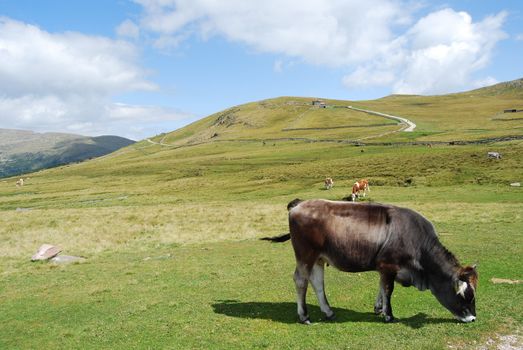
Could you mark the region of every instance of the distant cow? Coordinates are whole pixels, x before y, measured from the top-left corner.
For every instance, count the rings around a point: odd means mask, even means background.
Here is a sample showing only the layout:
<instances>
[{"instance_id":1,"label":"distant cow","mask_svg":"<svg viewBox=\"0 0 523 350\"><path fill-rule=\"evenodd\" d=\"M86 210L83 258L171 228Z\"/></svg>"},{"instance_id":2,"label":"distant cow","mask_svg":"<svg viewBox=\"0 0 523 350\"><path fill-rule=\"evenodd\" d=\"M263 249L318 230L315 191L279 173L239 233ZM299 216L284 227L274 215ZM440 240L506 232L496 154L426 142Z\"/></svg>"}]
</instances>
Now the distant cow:
<instances>
[{"instance_id":1,"label":"distant cow","mask_svg":"<svg viewBox=\"0 0 523 350\"><path fill-rule=\"evenodd\" d=\"M21 178L16 182L16 186L19 187L23 186L24 185L24 181L23 178Z\"/></svg>"},{"instance_id":2,"label":"distant cow","mask_svg":"<svg viewBox=\"0 0 523 350\"><path fill-rule=\"evenodd\" d=\"M452 253L447 250L439 241L433 226L426 218L412 210L389 205L356 203L324 200L311 200L305 201L295 200L288 204L290 233L265 239L275 242L282 242L291 239L295 254L297 267L294 274L297 294L297 310L300 323L310 324L306 303L306 293L309 281L315 290L321 310L328 320L334 319L335 315L328 302L324 291L324 267L326 263L346 272L378 271L380 275L380 288L374 308L375 313L384 315L385 322L393 321L391 301L395 280L405 286L414 286L421 290L429 289L439 302L459 320L463 322L470 322L476 320L475 301L478 276L475 267L461 265Z\"/></svg>"},{"instance_id":3,"label":"distant cow","mask_svg":"<svg viewBox=\"0 0 523 350\"><path fill-rule=\"evenodd\" d=\"M488 152L488 158L500 159L502 158L500 153L496 152Z\"/></svg>"},{"instance_id":4,"label":"distant cow","mask_svg":"<svg viewBox=\"0 0 523 350\"><path fill-rule=\"evenodd\" d=\"M332 188L334 183L332 178L329 177L325 179L324 182L325 189L329 190L330 189Z\"/></svg>"},{"instance_id":5,"label":"distant cow","mask_svg":"<svg viewBox=\"0 0 523 350\"><path fill-rule=\"evenodd\" d=\"M363 193L363 197L365 197L367 192L370 192L370 188L368 182L368 180L364 179L358 180L360 181L355 182L352 188L352 191L351 198L354 202L357 197L358 199L362 192Z\"/></svg>"}]
</instances>

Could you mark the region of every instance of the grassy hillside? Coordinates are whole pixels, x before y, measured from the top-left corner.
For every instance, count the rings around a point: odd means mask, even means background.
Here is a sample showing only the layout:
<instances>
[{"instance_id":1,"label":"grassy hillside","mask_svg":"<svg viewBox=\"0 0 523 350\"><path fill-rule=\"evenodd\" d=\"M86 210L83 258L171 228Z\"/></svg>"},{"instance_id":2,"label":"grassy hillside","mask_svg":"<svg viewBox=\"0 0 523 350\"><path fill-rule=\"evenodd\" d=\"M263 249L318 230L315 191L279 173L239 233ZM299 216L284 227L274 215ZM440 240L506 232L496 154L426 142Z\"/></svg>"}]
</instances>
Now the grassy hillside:
<instances>
[{"instance_id":1,"label":"grassy hillside","mask_svg":"<svg viewBox=\"0 0 523 350\"><path fill-rule=\"evenodd\" d=\"M414 121L417 125L416 133L410 135L421 141L436 141L473 140L523 134L523 112L515 113L504 113L504 109L512 109L523 110L523 78L515 81L498 84L493 86L467 92L438 96L413 96L395 95L372 101L358 101L358 106L363 106L370 109L384 110L391 114L398 114ZM408 135L396 135L400 141Z\"/></svg>"},{"instance_id":2,"label":"grassy hillside","mask_svg":"<svg viewBox=\"0 0 523 350\"><path fill-rule=\"evenodd\" d=\"M331 105L350 104L410 118L423 128L419 132L383 134L401 127L389 120L341 108L311 109L310 99L281 98L238 106L152 140L165 145L143 141L91 161L59 167L31 174L23 187L14 186L15 178L0 180L0 300L0 348L35 348L43 345L70 348L346 348L439 349L453 347L474 349L492 340L494 347L504 335L517 336L522 327L522 284L493 284L492 277L523 281L523 234L523 191L509 184L523 181L523 139L504 142L458 145L413 145L404 141L448 139L455 133L460 140L521 133L521 129L505 130L500 122L482 133L469 131L476 122L472 115L464 114L466 128L454 130L433 120L435 110L461 110L448 101L452 99L466 101L465 97L439 96L427 98L437 105L423 114L423 106L414 107L406 103L422 97L406 96L366 102L326 101ZM308 327L296 324L294 287L292 278L294 259L291 245L260 242L256 238L287 232L286 204L295 197L339 199L349 194L354 180L365 177L371 181L370 200L414 208L433 222L443 243L464 263L479 263L480 280L477 303L478 320L473 324L461 325L428 293L398 286L392 300L398 323L387 325L371 313L379 279L375 273L347 274L328 268L325 288L339 319L334 323L323 322L312 290L308 297L314 326ZM86 256L85 263L61 266L29 262L29 258L42 242L62 246L65 254ZM374 135L388 144L357 146L341 142ZM518 101L501 91L497 98L508 101L490 109L499 111ZM326 175L334 178L334 189L327 191L321 186ZM503 159L488 159L486 155L491 149L502 153ZM475 109L480 97L466 109ZM417 110L420 114L414 117L406 112Z\"/></svg>"},{"instance_id":3,"label":"grassy hillside","mask_svg":"<svg viewBox=\"0 0 523 350\"><path fill-rule=\"evenodd\" d=\"M354 140L366 136L369 132L373 135L400 129L396 122L379 117L353 111L346 108L348 101L325 100L329 104L329 108L319 108L311 105L312 98L304 98L282 97L248 104L231 108L205 118L177 131L158 137L156 141L179 146L219 141L293 139L301 139L305 138L314 139Z\"/></svg>"},{"instance_id":4,"label":"grassy hillside","mask_svg":"<svg viewBox=\"0 0 523 350\"><path fill-rule=\"evenodd\" d=\"M523 136L523 113L504 113L505 108L523 110L523 86L522 79L464 93L436 96L420 96L394 95L373 101L353 101L325 100L328 108L317 108L311 104L313 98L300 98L286 97L262 101L234 107L207 117L179 130L159 136L156 141L178 146L182 145L229 140L251 140L304 138L312 140L334 141L395 142L415 141L424 142L475 140L508 136ZM418 124L414 133L392 133L400 129L396 122L381 117L343 108L350 105L361 108L404 117Z\"/></svg>"},{"instance_id":5,"label":"grassy hillside","mask_svg":"<svg viewBox=\"0 0 523 350\"><path fill-rule=\"evenodd\" d=\"M110 136L88 137L72 134L54 133L36 133L29 131L4 129L0 129L0 178L31 172L42 169L84 160L104 155L131 144L135 141L116 136Z\"/></svg>"}]
</instances>

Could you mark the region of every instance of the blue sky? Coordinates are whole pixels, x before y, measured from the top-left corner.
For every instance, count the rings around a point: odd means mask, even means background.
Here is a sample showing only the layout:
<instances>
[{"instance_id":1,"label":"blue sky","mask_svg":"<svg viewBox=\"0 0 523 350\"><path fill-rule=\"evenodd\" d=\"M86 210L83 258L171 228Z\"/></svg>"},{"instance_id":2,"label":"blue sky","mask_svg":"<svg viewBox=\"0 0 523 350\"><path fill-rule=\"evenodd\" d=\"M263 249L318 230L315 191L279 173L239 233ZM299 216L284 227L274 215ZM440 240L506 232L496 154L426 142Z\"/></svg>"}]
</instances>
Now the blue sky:
<instances>
[{"instance_id":1,"label":"blue sky","mask_svg":"<svg viewBox=\"0 0 523 350\"><path fill-rule=\"evenodd\" d=\"M0 128L69 132L90 135L113 134L140 139L176 129L197 119L234 105L277 96L310 96L355 100L378 98L392 93L437 94L461 91L523 77L523 1L433 1L369 0L364 2L351 0L267 0L263 2L234 0L223 1L201 0L123 0L57 1L0 0Z\"/></svg>"}]
</instances>

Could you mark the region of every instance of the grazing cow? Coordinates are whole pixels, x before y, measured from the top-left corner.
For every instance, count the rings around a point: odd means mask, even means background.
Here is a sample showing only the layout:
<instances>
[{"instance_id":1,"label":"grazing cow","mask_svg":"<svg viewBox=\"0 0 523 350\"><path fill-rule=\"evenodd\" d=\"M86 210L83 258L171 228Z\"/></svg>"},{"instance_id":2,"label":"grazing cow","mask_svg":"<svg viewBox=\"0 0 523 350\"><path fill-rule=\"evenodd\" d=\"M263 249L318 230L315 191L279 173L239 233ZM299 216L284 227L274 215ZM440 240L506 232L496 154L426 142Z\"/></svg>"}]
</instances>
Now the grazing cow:
<instances>
[{"instance_id":1,"label":"grazing cow","mask_svg":"<svg viewBox=\"0 0 523 350\"><path fill-rule=\"evenodd\" d=\"M332 178L329 177L324 180L325 189L329 190L330 189L332 188L334 183Z\"/></svg>"},{"instance_id":2,"label":"grazing cow","mask_svg":"<svg viewBox=\"0 0 523 350\"><path fill-rule=\"evenodd\" d=\"M306 293L309 281L315 290L321 310L328 320L334 319L335 315L328 303L324 290L324 267L326 263L346 272L378 271L380 275L380 288L374 308L375 313L384 315L385 323L394 321L391 304L391 299L395 280L405 286L414 286L421 290L429 289L439 302L459 320L463 322L470 322L476 319L475 298L478 277L475 267L462 266L451 252L446 249L439 241L433 226L426 218L412 210L389 205L320 200L311 200L305 201L295 200L288 204L290 233L275 237L263 238L275 242L283 242L291 238L297 264L294 276L297 294L297 310L300 323L310 324L306 303Z\"/></svg>"},{"instance_id":3,"label":"grazing cow","mask_svg":"<svg viewBox=\"0 0 523 350\"><path fill-rule=\"evenodd\" d=\"M488 158L500 159L502 158L500 153L496 152L488 152Z\"/></svg>"},{"instance_id":4,"label":"grazing cow","mask_svg":"<svg viewBox=\"0 0 523 350\"><path fill-rule=\"evenodd\" d=\"M19 187L23 186L24 185L24 181L23 178L21 178L16 182L16 186Z\"/></svg>"},{"instance_id":5,"label":"grazing cow","mask_svg":"<svg viewBox=\"0 0 523 350\"><path fill-rule=\"evenodd\" d=\"M370 192L370 188L368 182L368 180L364 179L358 180L360 181L355 182L352 188L352 192L351 197L352 201L355 201L356 198L359 198L360 194L363 193L363 197L365 197L367 192Z\"/></svg>"}]
</instances>

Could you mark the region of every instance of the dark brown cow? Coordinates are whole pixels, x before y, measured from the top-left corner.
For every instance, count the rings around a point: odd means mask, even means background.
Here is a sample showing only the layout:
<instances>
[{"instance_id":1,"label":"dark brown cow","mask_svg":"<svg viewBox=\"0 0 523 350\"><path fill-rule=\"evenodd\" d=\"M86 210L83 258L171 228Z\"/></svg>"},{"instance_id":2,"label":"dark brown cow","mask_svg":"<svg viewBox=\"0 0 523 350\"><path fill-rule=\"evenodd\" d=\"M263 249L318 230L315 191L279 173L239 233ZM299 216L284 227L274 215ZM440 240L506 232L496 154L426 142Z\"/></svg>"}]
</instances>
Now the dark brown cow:
<instances>
[{"instance_id":1,"label":"dark brown cow","mask_svg":"<svg viewBox=\"0 0 523 350\"><path fill-rule=\"evenodd\" d=\"M308 282L312 285L318 298L321 310L325 313L327 319L332 319L336 316L330 307L324 292L324 266L326 262L342 271L355 272L377 270L380 275L380 287L374 309L377 314L384 314L386 323L394 320L390 302L395 280L405 286L414 286L421 290L429 289L443 306L453 313L458 320L465 322L474 321L476 317L475 306L475 292L477 285L477 275L475 267L463 267L454 256L439 242L433 226L427 219L413 210L387 205L315 200L302 201L294 200L288 205L290 233L281 236L264 239L276 242L281 242L291 239L297 263L294 277L297 293L297 305L299 321L306 324L310 323L305 301Z\"/></svg>"}]
</instances>

